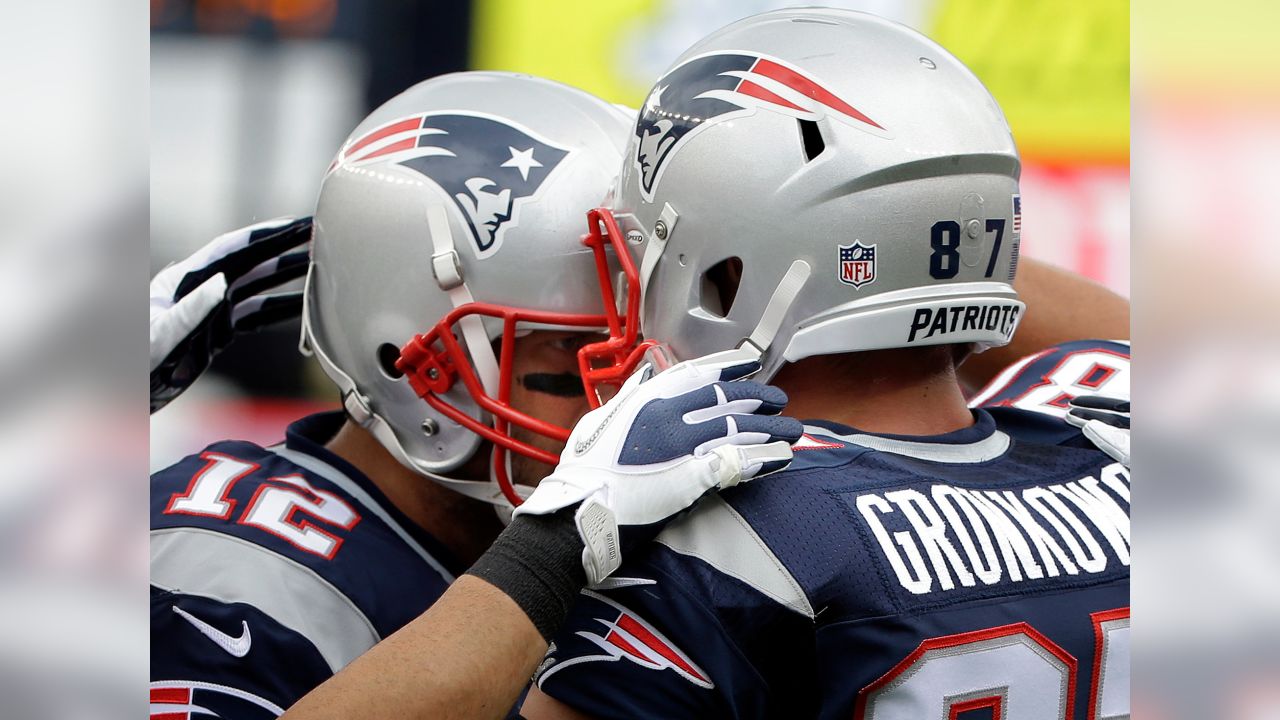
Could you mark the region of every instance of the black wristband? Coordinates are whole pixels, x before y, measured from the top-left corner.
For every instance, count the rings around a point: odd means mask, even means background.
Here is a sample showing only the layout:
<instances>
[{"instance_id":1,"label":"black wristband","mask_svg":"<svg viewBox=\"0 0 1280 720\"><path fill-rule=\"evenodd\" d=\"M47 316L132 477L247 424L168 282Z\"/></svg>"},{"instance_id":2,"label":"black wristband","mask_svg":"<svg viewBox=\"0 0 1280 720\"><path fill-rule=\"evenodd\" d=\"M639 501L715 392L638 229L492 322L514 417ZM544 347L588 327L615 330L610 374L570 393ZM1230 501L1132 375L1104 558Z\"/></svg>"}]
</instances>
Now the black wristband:
<instances>
[{"instance_id":1,"label":"black wristband","mask_svg":"<svg viewBox=\"0 0 1280 720\"><path fill-rule=\"evenodd\" d=\"M564 621L577 594L586 585L586 574L582 564L583 542L578 533L574 520L578 503L549 515L520 515L502 532L486 552L467 572L497 587L517 603L533 623L548 643Z\"/></svg>"}]
</instances>

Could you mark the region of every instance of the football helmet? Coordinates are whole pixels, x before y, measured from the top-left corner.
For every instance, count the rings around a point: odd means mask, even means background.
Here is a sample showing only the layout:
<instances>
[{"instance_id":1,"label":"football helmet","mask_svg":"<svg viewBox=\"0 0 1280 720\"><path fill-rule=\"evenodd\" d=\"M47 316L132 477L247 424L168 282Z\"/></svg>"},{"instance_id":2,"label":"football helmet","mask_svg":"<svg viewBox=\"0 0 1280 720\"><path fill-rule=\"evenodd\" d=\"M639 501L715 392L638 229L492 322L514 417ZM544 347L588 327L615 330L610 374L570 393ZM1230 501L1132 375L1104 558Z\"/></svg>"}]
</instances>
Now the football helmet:
<instances>
[{"instance_id":1,"label":"football helmet","mask_svg":"<svg viewBox=\"0 0 1280 720\"><path fill-rule=\"evenodd\" d=\"M677 360L749 344L762 353L762 380L772 377L783 363L817 355L950 343L972 343L979 349L1009 342L1024 308L1012 287L1020 239L1019 157L1008 125L997 103L973 73L943 48L909 28L860 12L812 8L772 11L731 24L693 46L654 84L634 124L611 208L598 210L589 221L590 233L606 238L616 231L636 250L642 287L641 333L668 345Z\"/></svg>"},{"instance_id":2,"label":"football helmet","mask_svg":"<svg viewBox=\"0 0 1280 720\"><path fill-rule=\"evenodd\" d=\"M570 430L543 422L510 405L512 347L517 334L533 329L597 329L626 337L613 302L602 312L596 282L633 266L618 267L615 254L583 245L582 212L601 203L613 183L632 116L573 87L530 76L493 72L465 72L438 77L416 85L372 112L347 138L324 177L315 214L312 261L305 290L302 343L341 390L345 409L405 466L469 496L500 505L516 505L531 488L517 489L510 480L508 450L555 465L556 456L511 436L513 425L563 441ZM494 446L491 481L458 479L450 474L473 456L485 438Z\"/></svg>"}]
</instances>

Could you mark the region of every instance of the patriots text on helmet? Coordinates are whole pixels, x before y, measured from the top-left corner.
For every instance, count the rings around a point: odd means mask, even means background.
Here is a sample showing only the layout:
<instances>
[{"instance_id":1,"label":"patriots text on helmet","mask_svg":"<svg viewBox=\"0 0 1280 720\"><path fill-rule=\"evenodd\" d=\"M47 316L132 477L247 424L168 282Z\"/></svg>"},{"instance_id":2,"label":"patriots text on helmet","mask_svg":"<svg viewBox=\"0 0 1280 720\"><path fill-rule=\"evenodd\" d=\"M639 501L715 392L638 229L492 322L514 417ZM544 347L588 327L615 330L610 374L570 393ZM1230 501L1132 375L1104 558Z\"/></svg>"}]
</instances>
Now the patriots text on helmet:
<instances>
[{"instance_id":1,"label":"patriots text on helmet","mask_svg":"<svg viewBox=\"0 0 1280 720\"><path fill-rule=\"evenodd\" d=\"M931 338L937 335L976 330L998 330L1007 338L1011 336L1017 325L1020 310L1017 304L982 304L934 308L926 307L916 309L909 330L908 343Z\"/></svg>"}]
</instances>

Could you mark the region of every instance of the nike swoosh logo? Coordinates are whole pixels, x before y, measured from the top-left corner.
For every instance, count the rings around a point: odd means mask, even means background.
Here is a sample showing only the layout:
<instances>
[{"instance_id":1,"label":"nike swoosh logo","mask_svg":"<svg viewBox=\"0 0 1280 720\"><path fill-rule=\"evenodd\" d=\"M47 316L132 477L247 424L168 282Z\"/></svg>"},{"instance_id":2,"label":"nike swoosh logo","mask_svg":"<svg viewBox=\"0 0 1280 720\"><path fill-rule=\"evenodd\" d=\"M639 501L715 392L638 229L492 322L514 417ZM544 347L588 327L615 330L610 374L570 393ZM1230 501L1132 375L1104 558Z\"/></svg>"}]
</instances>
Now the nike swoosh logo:
<instances>
[{"instance_id":1,"label":"nike swoosh logo","mask_svg":"<svg viewBox=\"0 0 1280 720\"><path fill-rule=\"evenodd\" d=\"M576 455L581 456L594 445L604 430L623 406L620 404L615 406L601 422L589 437L576 443L574 450Z\"/></svg>"},{"instance_id":2,"label":"nike swoosh logo","mask_svg":"<svg viewBox=\"0 0 1280 720\"><path fill-rule=\"evenodd\" d=\"M233 656L238 658L243 657L248 653L251 645L251 636L247 621L242 621L242 632L240 636L235 638L215 628L178 607L173 605L173 611L188 621L198 630L212 640L220 647Z\"/></svg>"}]
</instances>

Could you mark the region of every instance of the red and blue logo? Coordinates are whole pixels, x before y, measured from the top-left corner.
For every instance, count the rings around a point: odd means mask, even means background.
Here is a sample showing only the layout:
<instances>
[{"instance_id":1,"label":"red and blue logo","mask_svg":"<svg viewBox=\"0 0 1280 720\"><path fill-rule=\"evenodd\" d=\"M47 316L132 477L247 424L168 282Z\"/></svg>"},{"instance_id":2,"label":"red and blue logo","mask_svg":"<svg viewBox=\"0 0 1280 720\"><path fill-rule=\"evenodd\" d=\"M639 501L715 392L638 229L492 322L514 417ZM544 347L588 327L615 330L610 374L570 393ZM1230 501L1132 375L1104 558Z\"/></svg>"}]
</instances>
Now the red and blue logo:
<instances>
[{"instance_id":1,"label":"red and blue logo","mask_svg":"<svg viewBox=\"0 0 1280 720\"><path fill-rule=\"evenodd\" d=\"M641 109L635 131L637 140L634 164L640 175L641 192L650 201L667 160L699 129L764 108L805 120L830 117L877 134L884 134L884 127L825 87L822 83L777 58L738 52L720 52L695 57L673 69L657 82Z\"/></svg>"},{"instance_id":2,"label":"red and blue logo","mask_svg":"<svg viewBox=\"0 0 1280 720\"><path fill-rule=\"evenodd\" d=\"M546 661L535 679L539 687L547 679L560 670L582 662L626 660L648 669L660 671L670 670L697 686L706 689L714 688L714 684L706 673L685 653L653 626L619 603L590 590L583 590L583 595L599 600L617 611L608 616L594 618L601 627L596 632L578 631L576 635L593 643L602 650L604 654L579 656L557 663Z\"/></svg>"},{"instance_id":3,"label":"red and blue logo","mask_svg":"<svg viewBox=\"0 0 1280 720\"><path fill-rule=\"evenodd\" d=\"M876 244L864 245L860 242L855 241L852 245L838 245L840 271L839 278L841 282L857 288L872 283L876 278Z\"/></svg>"},{"instance_id":4,"label":"red and blue logo","mask_svg":"<svg viewBox=\"0 0 1280 720\"><path fill-rule=\"evenodd\" d=\"M417 172L441 188L454 202L469 227L478 257L487 257L500 247L505 230L518 224L520 207L535 198L547 178L570 152L567 148L559 147L508 120L499 117L458 111L421 114L389 122L363 135L343 148L329 170L347 166L357 172L372 172L361 167L375 161L391 161Z\"/></svg>"}]
</instances>

